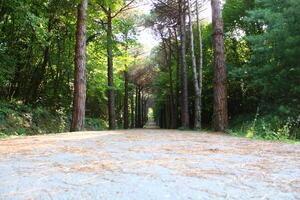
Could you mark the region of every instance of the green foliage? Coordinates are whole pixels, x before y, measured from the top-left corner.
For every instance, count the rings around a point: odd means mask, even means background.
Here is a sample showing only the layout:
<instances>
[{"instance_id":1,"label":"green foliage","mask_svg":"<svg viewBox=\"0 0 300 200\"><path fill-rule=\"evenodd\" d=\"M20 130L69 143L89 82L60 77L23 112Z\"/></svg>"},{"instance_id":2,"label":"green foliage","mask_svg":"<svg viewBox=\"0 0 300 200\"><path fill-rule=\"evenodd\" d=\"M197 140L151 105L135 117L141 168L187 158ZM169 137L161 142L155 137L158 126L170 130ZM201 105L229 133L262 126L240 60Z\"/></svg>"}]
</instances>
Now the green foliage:
<instances>
[{"instance_id":1,"label":"green foliage","mask_svg":"<svg viewBox=\"0 0 300 200\"><path fill-rule=\"evenodd\" d=\"M226 63L228 75L228 96L229 116L231 120L229 132L249 137L269 139L299 139L300 93L300 71L299 58L300 36L299 15L300 5L298 0L227 0L223 8L223 13L225 36L225 45ZM213 90L212 69L211 24L202 26L204 64L203 69L203 91L202 100L203 104L202 117L204 126L209 126L212 118ZM155 97L156 106L154 111L156 118L168 105L169 100L167 68L162 60L163 50L157 49L154 53L153 60L159 67L159 74L154 81L153 88L159 92ZM189 86L193 84L191 76L191 66L189 54L189 46L187 46L187 57ZM194 91L189 87L190 116L193 120L193 105ZM173 80L176 80L175 68L177 59L172 58L173 68ZM198 56L198 45L196 45L196 59ZM259 106L259 115L255 115ZM197 37L194 44L198 44ZM162 89L162 85L167 86Z\"/></svg>"},{"instance_id":2,"label":"green foliage","mask_svg":"<svg viewBox=\"0 0 300 200\"><path fill-rule=\"evenodd\" d=\"M31 106L25 105L19 102L5 103L1 102L0 105L0 132L4 135L29 135L49 133L54 133L63 132L68 129L67 123L68 124L65 113L61 111L51 112L44 108L38 107L33 109Z\"/></svg>"},{"instance_id":3,"label":"green foliage","mask_svg":"<svg viewBox=\"0 0 300 200\"><path fill-rule=\"evenodd\" d=\"M279 106L287 106L299 111L300 100L299 96L300 86L299 82L300 72L300 67L298 55L300 54L300 28L299 24L300 20L300 16L299 12L300 6L298 1L290 0L285 1L265 0L263 1L257 1L259 8L249 12L249 21L258 21L264 29L263 34L248 36L253 51L249 65L250 72L252 73L251 87L260 88L260 91L263 101L269 105L271 104Z\"/></svg>"},{"instance_id":4,"label":"green foliage","mask_svg":"<svg viewBox=\"0 0 300 200\"><path fill-rule=\"evenodd\" d=\"M223 14L226 33L226 59L228 63L229 99L230 114L234 120L231 124L231 128L236 132L253 137L260 137L268 139L299 139L299 124L297 121L300 115L299 76L300 78L299 52L300 41L299 12L299 1L291 0L258 0L254 1L242 0L228 0L224 6ZM255 113L258 106L262 116L249 115L249 113ZM243 118L246 114L247 118Z\"/></svg>"},{"instance_id":5,"label":"green foliage","mask_svg":"<svg viewBox=\"0 0 300 200\"><path fill-rule=\"evenodd\" d=\"M279 116L274 113L268 115L262 116L256 115L255 117L251 116L240 116L232 120L231 127L228 131L230 134L238 136L244 136L250 138L254 138L272 140L286 140L284 141L292 140L296 140L300 135L300 130L299 126L300 122L300 118L283 118Z\"/></svg>"},{"instance_id":6,"label":"green foliage","mask_svg":"<svg viewBox=\"0 0 300 200\"><path fill-rule=\"evenodd\" d=\"M86 118L85 123L85 128L86 130L97 131L107 129L108 125L105 121L98 118Z\"/></svg>"},{"instance_id":7,"label":"green foliage","mask_svg":"<svg viewBox=\"0 0 300 200\"><path fill-rule=\"evenodd\" d=\"M31 135L52 133L56 133L65 132L69 131L70 118L69 118L67 113L63 110L50 111L50 110L43 107L38 107L34 108L28 105L25 105L20 102L14 102L8 103L0 102L0 137L10 136L17 135L15 136ZM86 118L86 130L102 130L107 128L106 122L98 118Z\"/></svg>"},{"instance_id":8,"label":"green foliage","mask_svg":"<svg viewBox=\"0 0 300 200\"><path fill-rule=\"evenodd\" d=\"M11 130L7 125L6 133L13 134L17 125L21 127L16 133L22 134L46 132L45 127L50 128L48 132L60 132L64 130L68 130L69 120L62 116L71 116L73 90L75 37L77 9L79 1L59 0L12 0L8 1L1 1L0 6L0 96L1 102L19 101L22 108L28 117L20 115L20 110L8 110L14 114L10 117L6 117L3 122L13 126ZM127 2L121 0L109 1L89 0L87 27L87 111L86 111L88 127L92 129L101 129L106 127L107 113L107 61L105 25L100 22L106 20L104 12L99 5L103 3L111 9L114 14ZM128 12L113 18L113 43L115 87L118 103L118 119L121 121L124 82L123 71L131 67L133 63L133 56L127 51L138 46L136 39L136 30L134 26L139 18L136 14ZM25 109L26 105L30 105L28 109ZM47 125L45 119L50 120ZM12 123L7 119L12 118ZM10 106L7 104L4 110ZM93 118L99 118L98 122ZM19 106L13 102L12 105ZM13 122L17 124L14 128Z\"/></svg>"}]
</instances>

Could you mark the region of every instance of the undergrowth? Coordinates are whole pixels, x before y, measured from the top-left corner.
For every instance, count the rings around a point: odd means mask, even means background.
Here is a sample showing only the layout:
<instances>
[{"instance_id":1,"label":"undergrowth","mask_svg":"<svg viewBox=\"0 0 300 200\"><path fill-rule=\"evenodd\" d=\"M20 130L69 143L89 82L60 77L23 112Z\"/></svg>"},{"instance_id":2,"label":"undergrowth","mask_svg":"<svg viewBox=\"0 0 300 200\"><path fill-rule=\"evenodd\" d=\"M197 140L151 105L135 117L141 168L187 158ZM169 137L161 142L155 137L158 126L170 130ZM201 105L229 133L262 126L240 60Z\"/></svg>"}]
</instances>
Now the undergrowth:
<instances>
[{"instance_id":1,"label":"undergrowth","mask_svg":"<svg viewBox=\"0 0 300 200\"><path fill-rule=\"evenodd\" d=\"M240 116L232 120L231 123L230 129L226 130L229 134L237 136L244 136L248 138L264 139L269 140L293 141L300 139L300 116L290 117L286 117L274 114L272 114L261 116L258 113L254 116L250 116L248 115L244 116Z\"/></svg>"},{"instance_id":2,"label":"undergrowth","mask_svg":"<svg viewBox=\"0 0 300 200\"><path fill-rule=\"evenodd\" d=\"M70 118L72 117L63 110L50 110L46 108L40 107L34 108L28 105L25 105L20 102L9 102L11 103L4 102L0 102L0 137L15 136L32 135L52 133L56 133L65 132L69 131L70 123ZM101 130L105 129L107 125L103 121L99 119L90 118L86 118L86 130Z\"/></svg>"}]
</instances>

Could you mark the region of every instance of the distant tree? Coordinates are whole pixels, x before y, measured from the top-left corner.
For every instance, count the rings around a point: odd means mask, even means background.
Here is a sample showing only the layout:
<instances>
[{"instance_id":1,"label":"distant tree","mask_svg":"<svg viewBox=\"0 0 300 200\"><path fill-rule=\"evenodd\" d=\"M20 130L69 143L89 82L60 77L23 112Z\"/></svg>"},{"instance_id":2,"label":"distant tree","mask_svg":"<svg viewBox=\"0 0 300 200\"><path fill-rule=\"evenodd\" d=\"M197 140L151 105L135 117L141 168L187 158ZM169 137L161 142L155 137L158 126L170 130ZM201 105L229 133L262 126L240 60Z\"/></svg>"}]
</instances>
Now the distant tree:
<instances>
[{"instance_id":1,"label":"distant tree","mask_svg":"<svg viewBox=\"0 0 300 200\"><path fill-rule=\"evenodd\" d=\"M123 1L119 2L107 1L101 0L99 3L106 17L106 21L105 23L106 25L107 41L106 45L107 49L107 64L108 70L107 68L108 86L108 104L109 124L109 128L111 129L116 129L115 98L114 80L113 55L113 19L119 15L121 13L129 9L131 4L135 1L134 0L128 1L130 2Z\"/></svg>"},{"instance_id":2,"label":"distant tree","mask_svg":"<svg viewBox=\"0 0 300 200\"><path fill-rule=\"evenodd\" d=\"M168 99L165 105L165 109L169 111L165 113L166 121L165 128L174 128L178 127L177 123L178 113L178 100L175 95L174 88L174 81L178 82L177 78L180 76L178 61L177 64L176 78L173 77L173 67L172 58L177 50L178 46L174 45L174 37L176 42L175 34L177 37L176 29L178 21L178 2L173 0L166 0L164 1L156 1L149 17L146 21L146 25L151 27L157 34L161 39L161 43L160 48L164 56L162 60L160 61L163 71L167 70L168 76ZM176 58L176 52L175 55Z\"/></svg>"}]
</instances>

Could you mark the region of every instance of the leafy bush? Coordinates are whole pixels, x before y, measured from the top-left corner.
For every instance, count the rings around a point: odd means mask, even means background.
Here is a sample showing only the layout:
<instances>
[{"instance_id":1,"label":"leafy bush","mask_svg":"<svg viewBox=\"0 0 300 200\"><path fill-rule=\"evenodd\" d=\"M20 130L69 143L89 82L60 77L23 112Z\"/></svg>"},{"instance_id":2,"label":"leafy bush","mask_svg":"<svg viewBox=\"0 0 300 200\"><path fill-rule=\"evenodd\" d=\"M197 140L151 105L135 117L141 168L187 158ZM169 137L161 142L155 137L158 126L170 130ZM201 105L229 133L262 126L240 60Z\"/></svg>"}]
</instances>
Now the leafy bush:
<instances>
[{"instance_id":1,"label":"leafy bush","mask_svg":"<svg viewBox=\"0 0 300 200\"><path fill-rule=\"evenodd\" d=\"M100 119L96 118L86 118L85 121L85 129L88 130L92 130L90 131L95 130L95 131L98 130L103 130L107 128L108 126L106 122Z\"/></svg>"}]
</instances>

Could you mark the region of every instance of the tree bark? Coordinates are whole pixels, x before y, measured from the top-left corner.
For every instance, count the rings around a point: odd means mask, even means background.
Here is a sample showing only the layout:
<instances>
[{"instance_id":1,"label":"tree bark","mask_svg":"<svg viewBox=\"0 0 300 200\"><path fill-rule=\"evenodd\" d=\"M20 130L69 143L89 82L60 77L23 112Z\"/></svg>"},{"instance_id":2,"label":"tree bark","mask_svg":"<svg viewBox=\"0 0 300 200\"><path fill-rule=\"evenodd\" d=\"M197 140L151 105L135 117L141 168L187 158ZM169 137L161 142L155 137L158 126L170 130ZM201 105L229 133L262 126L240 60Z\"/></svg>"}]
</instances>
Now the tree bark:
<instances>
[{"instance_id":1,"label":"tree bark","mask_svg":"<svg viewBox=\"0 0 300 200\"><path fill-rule=\"evenodd\" d=\"M135 123L134 114L135 116L134 109L134 104L135 106L134 99L134 90L132 91L131 100L131 123L130 128L134 128L134 121Z\"/></svg>"},{"instance_id":2,"label":"tree bark","mask_svg":"<svg viewBox=\"0 0 300 200\"><path fill-rule=\"evenodd\" d=\"M113 57L112 50L113 46L112 41L112 15L110 7L107 14L107 53L108 73L108 104L109 124L109 129L115 129L116 127L115 104L115 100L114 85L113 64Z\"/></svg>"},{"instance_id":3,"label":"tree bark","mask_svg":"<svg viewBox=\"0 0 300 200\"><path fill-rule=\"evenodd\" d=\"M176 124L176 129L179 125L180 121L180 114L179 110L180 104L180 87L181 83L180 78L180 66L181 68L180 59L180 48L178 40L178 36L177 31L178 31L175 27L174 29L175 38L176 52L176 91L175 106Z\"/></svg>"},{"instance_id":4,"label":"tree bark","mask_svg":"<svg viewBox=\"0 0 300 200\"><path fill-rule=\"evenodd\" d=\"M182 106L181 110L182 114L181 113L182 126L185 128L189 128L189 119L188 100L188 90L187 73L186 54L186 38L185 19L185 0L179 0L180 20L180 28L181 48L181 65L182 93Z\"/></svg>"},{"instance_id":5,"label":"tree bark","mask_svg":"<svg viewBox=\"0 0 300 200\"><path fill-rule=\"evenodd\" d=\"M176 128L177 120L177 116L175 104L174 88L173 83L173 79L172 58L172 44L171 39L172 33L171 35L171 31L169 28L169 43L168 48L169 46L168 63L169 78L170 86L170 99L171 107L170 105L171 113L171 128Z\"/></svg>"},{"instance_id":6,"label":"tree bark","mask_svg":"<svg viewBox=\"0 0 300 200\"><path fill-rule=\"evenodd\" d=\"M199 14L198 0L196 0L196 6L197 24L198 39L199 45L199 69L198 73L199 89L199 107L200 105L199 113L200 129L201 127L201 123L202 119L201 115L202 111L202 86L203 62L203 52L202 37L201 26Z\"/></svg>"},{"instance_id":7,"label":"tree bark","mask_svg":"<svg viewBox=\"0 0 300 200\"><path fill-rule=\"evenodd\" d=\"M214 97L213 120L213 128L217 131L224 131L228 127L227 92L227 83L226 70L224 52L223 24L223 21L221 15L220 0L211 0L212 14L213 39L214 64Z\"/></svg>"},{"instance_id":8,"label":"tree bark","mask_svg":"<svg viewBox=\"0 0 300 200\"><path fill-rule=\"evenodd\" d=\"M192 18L191 9L190 0L187 0L188 4L188 9L189 23L190 41L190 48L192 65L193 73L193 78L195 94L194 105L194 128L196 129L200 129L201 127L200 114L200 94L198 82L197 71L196 61L194 49L194 38L193 29Z\"/></svg>"},{"instance_id":9,"label":"tree bark","mask_svg":"<svg viewBox=\"0 0 300 200\"><path fill-rule=\"evenodd\" d=\"M176 128L176 118L174 106L175 105L174 100L173 82L172 71L172 60L171 62L172 56L171 57L172 52L171 45L171 40L168 45L167 42L167 41L163 36L161 32L162 43L163 41L163 46L165 57L165 63L168 69L169 81L169 93L170 101L169 105L170 109L170 112L168 112L169 115L168 128ZM169 39L170 40L171 36L171 34L170 33ZM168 31L170 32L170 30ZM168 50L167 48L168 46Z\"/></svg>"},{"instance_id":10,"label":"tree bark","mask_svg":"<svg viewBox=\"0 0 300 200\"><path fill-rule=\"evenodd\" d=\"M124 100L124 110L123 117L124 125L123 123L124 129L128 129L129 125L129 119L128 104L128 77L129 79L127 70L124 71L125 86L125 90L124 93L125 91Z\"/></svg>"},{"instance_id":11,"label":"tree bark","mask_svg":"<svg viewBox=\"0 0 300 200\"><path fill-rule=\"evenodd\" d=\"M137 85L136 87L135 94L136 92L135 99L135 128L138 128L138 107L139 101L138 100L138 96L139 90Z\"/></svg>"},{"instance_id":12,"label":"tree bark","mask_svg":"<svg viewBox=\"0 0 300 200\"><path fill-rule=\"evenodd\" d=\"M140 128L141 128L141 91L140 87L138 87L138 91L137 106L137 121L138 119L137 127Z\"/></svg>"},{"instance_id":13,"label":"tree bark","mask_svg":"<svg viewBox=\"0 0 300 200\"><path fill-rule=\"evenodd\" d=\"M140 122L140 128L143 128L144 122L144 95L142 91L141 98L140 104L142 105L140 105L141 107Z\"/></svg>"},{"instance_id":14,"label":"tree bark","mask_svg":"<svg viewBox=\"0 0 300 200\"><path fill-rule=\"evenodd\" d=\"M86 22L87 14L88 0L82 0L78 8L77 26L76 37L75 60L75 66L74 89L73 108L72 121L70 131L80 131L84 129L85 112L86 90Z\"/></svg>"}]
</instances>

